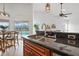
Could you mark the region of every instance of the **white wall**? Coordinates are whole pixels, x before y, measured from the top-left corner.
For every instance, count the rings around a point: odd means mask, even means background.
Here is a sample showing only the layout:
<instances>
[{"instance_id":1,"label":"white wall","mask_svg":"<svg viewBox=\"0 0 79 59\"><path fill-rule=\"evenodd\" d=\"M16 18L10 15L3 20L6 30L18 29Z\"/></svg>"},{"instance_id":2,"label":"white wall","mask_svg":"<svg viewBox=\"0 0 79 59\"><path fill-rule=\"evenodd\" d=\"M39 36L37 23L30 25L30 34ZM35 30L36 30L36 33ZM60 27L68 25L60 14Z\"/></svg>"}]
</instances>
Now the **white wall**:
<instances>
[{"instance_id":1,"label":"white wall","mask_svg":"<svg viewBox=\"0 0 79 59\"><path fill-rule=\"evenodd\" d=\"M68 13L68 12L73 14L70 15L68 15L70 16L66 19L69 20L69 32L75 32L79 33L79 3L66 3L62 6L64 6L64 9L66 9L66 13Z\"/></svg>"},{"instance_id":2,"label":"white wall","mask_svg":"<svg viewBox=\"0 0 79 59\"><path fill-rule=\"evenodd\" d=\"M68 31L69 32L79 32L79 3L64 3L63 5L64 13L72 13L70 16L69 14L67 18L62 18L57 15L60 13L60 4L56 3L52 3L51 6L52 6L52 10L48 15L46 14L44 9L45 5L45 2L44 4L40 3L36 4L34 4L34 23L40 24L45 23L49 24L49 25L54 23L55 24L56 24L58 30L65 31L67 31L67 27L64 25L67 24L67 20L69 20Z\"/></svg>"},{"instance_id":3,"label":"white wall","mask_svg":"<svg viewBox=\"0 0 79 59\"><path fill-rule=\"evenodd\" d=\"M41 13L42 12L35 12L34 17L34 22L35 24L39 24L40 26L44 23L48 24L49 25L55 24L57 28L55 29L59 30L62 30L63 32L64 28L64 19L59 17L54 17L53 15Z\"/></svg>"},{"instance_id":4,"label":"white wall","mask_svg":"<svg viewBox=\"0 0 79 59\"><path fill-rule=\"evenodd\" d=\"M36 24L40 24L38 25L41 27L43 23L45 23L51 26L53 24L57 25L56 26L56 30L66 31L65 30L65 23L64 18L58 16L58 14L56 14L58 10L59 13L58 9L60 8L58 8L53 9L55 8L53 7L57 5L51 6L54 8L51 10L54 10L49 13L46 13L43 8L44 7L43 4L34 4L34 17L33 21L35 21L32 23ZM42 8L42 6L43 6L43 7ZM57 10L56 11L56 9L57 9ZM40 29L41 29L42 28L40 28Z\"/></svg>"}]
</instances>

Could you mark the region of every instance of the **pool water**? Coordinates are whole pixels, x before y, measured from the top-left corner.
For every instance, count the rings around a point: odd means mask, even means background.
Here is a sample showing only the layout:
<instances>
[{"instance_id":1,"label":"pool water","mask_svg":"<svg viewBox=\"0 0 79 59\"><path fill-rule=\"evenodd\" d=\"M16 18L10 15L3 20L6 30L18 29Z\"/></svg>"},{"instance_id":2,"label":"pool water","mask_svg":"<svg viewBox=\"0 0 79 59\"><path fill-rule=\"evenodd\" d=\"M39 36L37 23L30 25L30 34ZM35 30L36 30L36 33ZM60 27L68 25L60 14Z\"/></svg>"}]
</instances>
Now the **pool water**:
<instances>
[{"instance_id":1,"label":"pool water","mask_svg":"<svg viewBox=\"0 0 79 59\"><path fill-rule=\"evenodd\" d=\"M28 35L30 34L27 32L21 32L20 34L23 36Z\"/></svg>"}]
</instances>

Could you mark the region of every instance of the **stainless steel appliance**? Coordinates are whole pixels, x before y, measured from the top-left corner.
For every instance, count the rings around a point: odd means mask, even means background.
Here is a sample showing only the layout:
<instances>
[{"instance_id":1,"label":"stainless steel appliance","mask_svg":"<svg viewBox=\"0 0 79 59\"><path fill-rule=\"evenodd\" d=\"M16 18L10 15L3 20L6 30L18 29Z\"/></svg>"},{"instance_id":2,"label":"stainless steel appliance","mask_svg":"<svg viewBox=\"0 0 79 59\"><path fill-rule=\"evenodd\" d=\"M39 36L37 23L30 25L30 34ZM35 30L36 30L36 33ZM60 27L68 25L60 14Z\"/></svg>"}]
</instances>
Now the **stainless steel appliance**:
<instances>
[{"instance_id":1,"label":"stainless steel appliance","mask_svg":"<svg viewBox=\"0 0 79 59\"><path fill-rule=\"evenodd\" d=\"M68 44L72 45L76 45L76 35L68 35Z\"/></svg>"},{"instance_id":2,"label":"stainless steel appliance","mask_svg":"<svg viewBox=\"0 0 79 59\"><path fill-rule=\"evenodd\" d=\"M75 45L76 43L76 41L74 40L68 40L68 44Z\"/></svg>"},{"instance_id":3,"label":"stainless steel appliance","mask_svg":"<svg viewBox=\"0 0 79 59\"><path fill-rule=\"evenodd\" d=\"M76 39L76 35L68 35L68 39Z\"/></svg>"}]
</instances>

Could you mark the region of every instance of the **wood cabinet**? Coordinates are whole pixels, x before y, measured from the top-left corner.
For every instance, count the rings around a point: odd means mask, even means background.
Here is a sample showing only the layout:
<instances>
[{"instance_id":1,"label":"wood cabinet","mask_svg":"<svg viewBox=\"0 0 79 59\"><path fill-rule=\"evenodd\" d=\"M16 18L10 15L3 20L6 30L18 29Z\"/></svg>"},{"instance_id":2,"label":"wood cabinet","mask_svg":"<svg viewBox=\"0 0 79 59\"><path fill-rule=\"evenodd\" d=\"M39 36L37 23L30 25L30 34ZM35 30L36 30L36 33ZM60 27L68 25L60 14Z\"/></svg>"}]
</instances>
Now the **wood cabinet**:
<instances>
[{"instance_id":1,"label":"wood cabinet","mask_svg":"<svg viewBox=\"0 0 79 59\"><path fill-rule=\"evenodd\" d=\"M23 44L23 52L24 56L53 56L53 55L55 56L58 55L51 50L47 48L45 48L45 47L38 44L32 42L26 39L24 39Z\"/></svg>"},{"instance_id":2,"label":"wood cabinet","mask_svg":"<svg viewBox=\"0 0 79 59\"><path fill-rule=\"evenodd\" d=\"M27 40L24 40L24 45L23 43L24 47L23 45L24 56L33 56L31 55L36 56L49 56L50 54L50 50L39 45L34 43Z\"/></svg>"}]
</instances>

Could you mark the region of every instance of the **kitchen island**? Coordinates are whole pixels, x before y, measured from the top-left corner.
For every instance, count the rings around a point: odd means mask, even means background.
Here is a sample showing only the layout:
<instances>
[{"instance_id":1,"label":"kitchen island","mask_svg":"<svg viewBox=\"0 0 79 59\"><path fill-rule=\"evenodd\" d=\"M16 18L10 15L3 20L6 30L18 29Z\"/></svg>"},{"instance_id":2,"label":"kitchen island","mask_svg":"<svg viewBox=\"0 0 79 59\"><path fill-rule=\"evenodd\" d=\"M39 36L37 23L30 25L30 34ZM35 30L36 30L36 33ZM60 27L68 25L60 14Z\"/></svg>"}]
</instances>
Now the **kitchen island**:
<instances>
[{"instance_id":1,"label":"kitchen island","mask_svg":"<svg viewBox=\"0 0 79 59\"><path fill-rule=\"evenodd\" d=\"M23 48L24 56L59 56L57 55L62 56L78 56L79 54L79 48L77 47L72 46L60 43L56 42L56 41L55 37L53 40L53 38L49 39L51 38L44 38L43 36L41 40L39 36L32 35L30 36L25 36L21 37L23 38ZM44 39L45 39L45 40L44 41Z\"/></svg>"}]
</instances>

